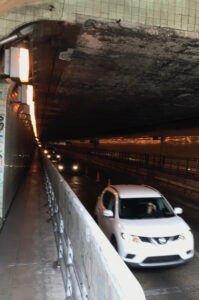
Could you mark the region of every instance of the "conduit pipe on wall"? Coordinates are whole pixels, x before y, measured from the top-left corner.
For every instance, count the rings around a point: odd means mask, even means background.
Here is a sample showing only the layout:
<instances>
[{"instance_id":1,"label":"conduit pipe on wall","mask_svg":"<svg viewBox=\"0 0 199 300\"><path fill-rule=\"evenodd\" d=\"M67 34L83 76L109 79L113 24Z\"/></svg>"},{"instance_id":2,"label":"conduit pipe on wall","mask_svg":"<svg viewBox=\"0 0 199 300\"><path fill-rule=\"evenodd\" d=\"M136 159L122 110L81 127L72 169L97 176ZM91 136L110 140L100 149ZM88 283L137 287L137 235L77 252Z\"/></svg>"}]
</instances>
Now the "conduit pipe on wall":
<instances>
[{"instance_id":1,"label":"conduit pipe on wall","mask_svg":"<svg viewBox=\"0 0 199 300\"><path fill-rule=\"evenodd\" d=\"M19 29L19 32L10 36L6 37L1 40L0 41L0 46L6 45L7 44L18 39L19 38L24 37L28 35L32 34L34 27L35 23L30 25L29 25L23 28Z\"/></svg>"}]
</instances>

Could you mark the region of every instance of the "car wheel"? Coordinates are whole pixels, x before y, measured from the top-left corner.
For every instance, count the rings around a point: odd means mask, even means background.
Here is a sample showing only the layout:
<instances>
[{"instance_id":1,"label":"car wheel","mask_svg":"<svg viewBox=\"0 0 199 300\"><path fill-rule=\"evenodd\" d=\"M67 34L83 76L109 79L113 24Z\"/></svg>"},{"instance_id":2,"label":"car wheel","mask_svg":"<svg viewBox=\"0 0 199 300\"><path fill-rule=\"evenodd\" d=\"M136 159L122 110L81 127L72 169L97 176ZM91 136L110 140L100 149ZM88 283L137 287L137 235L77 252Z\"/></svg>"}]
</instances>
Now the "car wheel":
<instances>
[{"instance_id":1,"label":"car wheel","mask_svg":"<svg viewBox=\"0 0 199 300\"><path fill-rule=\"evenodd\" d=\"M118 248L116 240L114 236L112 236L111 241L112 246L114 247L117 252L118 252Z\"/></svg>"}]
</instances>

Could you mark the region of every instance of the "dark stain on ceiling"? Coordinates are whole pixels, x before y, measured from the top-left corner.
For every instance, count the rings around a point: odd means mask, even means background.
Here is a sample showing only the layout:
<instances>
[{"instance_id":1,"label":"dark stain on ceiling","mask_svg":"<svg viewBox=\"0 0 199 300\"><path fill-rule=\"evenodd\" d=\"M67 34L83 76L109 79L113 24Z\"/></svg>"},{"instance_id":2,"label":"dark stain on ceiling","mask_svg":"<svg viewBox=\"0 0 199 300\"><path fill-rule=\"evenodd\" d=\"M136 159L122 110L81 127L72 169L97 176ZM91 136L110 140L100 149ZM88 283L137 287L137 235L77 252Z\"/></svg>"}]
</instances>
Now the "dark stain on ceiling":
<instances>
[{"instance_id":1,"label":"dark stain on ceiling","mask_svg":"<svg viewBox=\"0 0 199 300\"><path fill-rule=\"evenodd\" d=\"M119 23L105 23L94 20L88 20L83 24L73 24L60 22L42 21L37 24L33 33L31 41L33 66L33 79L37 109L36 113L37 117L38 130L40 139L44 141L56 141L70 139L112 136L134 134L151 130L187 127L198 125L199 109L199 103L198 99L199 91L198 79L199 69L199 40L181 36L171 29L134 26L130 28L124 27Z\"/></svg>"}]
</instances>

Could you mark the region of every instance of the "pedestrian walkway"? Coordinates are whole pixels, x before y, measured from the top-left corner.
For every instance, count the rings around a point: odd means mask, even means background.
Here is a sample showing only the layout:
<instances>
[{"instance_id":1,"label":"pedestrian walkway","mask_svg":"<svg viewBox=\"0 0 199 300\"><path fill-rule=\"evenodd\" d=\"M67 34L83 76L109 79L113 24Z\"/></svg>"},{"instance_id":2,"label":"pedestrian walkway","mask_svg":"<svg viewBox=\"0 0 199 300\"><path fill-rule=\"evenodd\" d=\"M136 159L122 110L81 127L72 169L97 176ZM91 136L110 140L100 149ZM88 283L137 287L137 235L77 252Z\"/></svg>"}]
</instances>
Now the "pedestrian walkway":
<instances>
[{"instance_id":1,"label":"pedestrian walkway","mask_svg":"<svg viewBox=\"0 0 199 300\"><path fill-rule=\"evenodd\" d=\"M65 294L60 269L53 269L53 262L57 260L57 253L54 236L51 223L47 222L48 216L47 211L48 209L46 205L47 201L43 184L42 172L41 165L38 158L38 152L36 152L30 169L24 181L17 194L0 235L0 300L64 300Z\"/></svg>"}]
</instances>

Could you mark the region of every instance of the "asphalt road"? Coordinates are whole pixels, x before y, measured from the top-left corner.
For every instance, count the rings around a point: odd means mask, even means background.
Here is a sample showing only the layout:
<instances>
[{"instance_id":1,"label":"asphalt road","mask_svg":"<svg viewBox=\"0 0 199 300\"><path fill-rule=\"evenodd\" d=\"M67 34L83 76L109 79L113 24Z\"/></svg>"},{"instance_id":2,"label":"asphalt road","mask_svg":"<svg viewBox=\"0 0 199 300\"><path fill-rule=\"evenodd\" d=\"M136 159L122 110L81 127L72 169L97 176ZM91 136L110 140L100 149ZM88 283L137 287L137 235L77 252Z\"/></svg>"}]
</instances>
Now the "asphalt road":
<instances>
[{"instance_id":1,"label":"asphalt road","mask_svg":"<svg viewBox=\"0 0 199 300\"><path fill-rule=\"evenodd\" d=\"M189 201L189 199L183 198L183 199L165 190L164 194L172 205L173 206L180 206L184 209L183 217L192 229L195 239L195 256L191 261L186 264L178 266L164 268L146 269L134 269L132 271L144 289L147 299L154 300L176 300L180 297L184 300L199 300L199 217L198 219L199 212L199 208L192 205ZM84 172L80 175L72 175L69 173L63 173L64 177L78 197L90 213L92 216L94 210L97 198L107 183L108 178L111 177L112 184L125 183L125 178L121 178L112 174L105 174L99 173L100 181L96 183L97 175L97 170L93 169L86 170L87 176ZM126 183L129 183L127 179Z\"/></svg>"},{"instance_id":2,"label":"asphalt road","mask_svg":"<svg viewBox=\"0 0 199 300\"><path fill-rule=\"evenodd\" d=\"M154 300L176 300L180 298L184 300L194 300L199 299L199 217L199 208L195 207L190 204L186 198L182 199L175 195L171 195L169 192L165 192L166 197L167 197L173 206L179 206L183 208L183 218L190 226L194 235L195 241L195 257L189 262L183 265L166 268L162 268L145 270L133 270L134 274L141 284L145 292L147 299Z\"/></svg>"}]
</instances>

